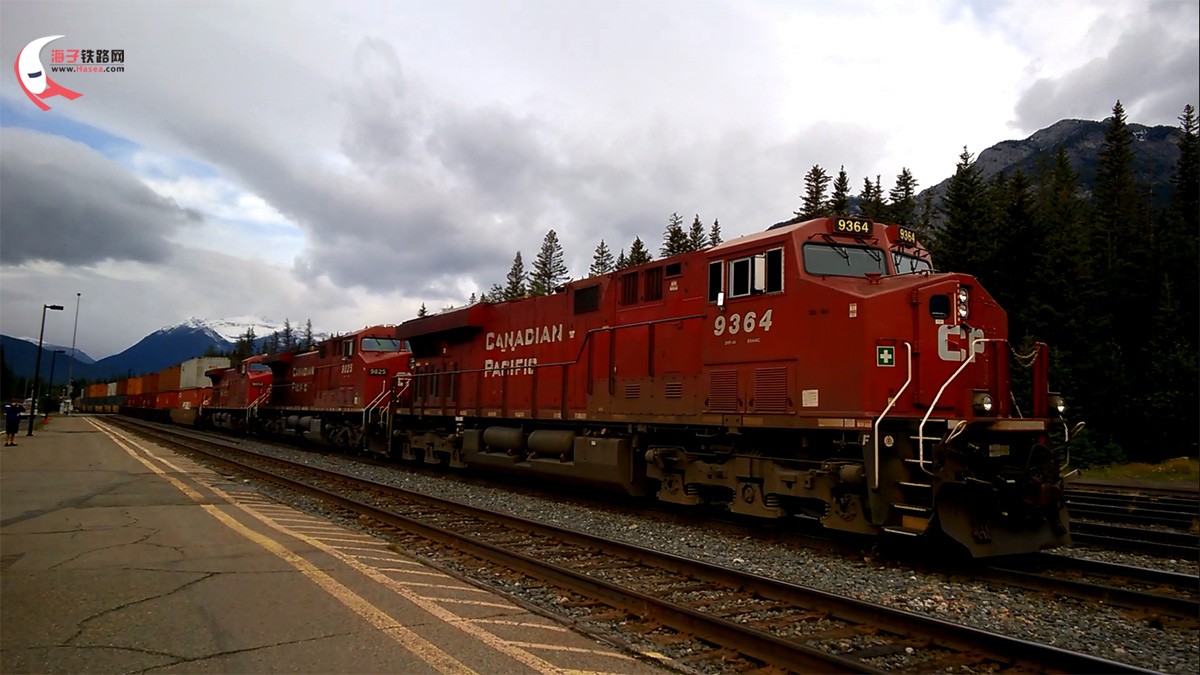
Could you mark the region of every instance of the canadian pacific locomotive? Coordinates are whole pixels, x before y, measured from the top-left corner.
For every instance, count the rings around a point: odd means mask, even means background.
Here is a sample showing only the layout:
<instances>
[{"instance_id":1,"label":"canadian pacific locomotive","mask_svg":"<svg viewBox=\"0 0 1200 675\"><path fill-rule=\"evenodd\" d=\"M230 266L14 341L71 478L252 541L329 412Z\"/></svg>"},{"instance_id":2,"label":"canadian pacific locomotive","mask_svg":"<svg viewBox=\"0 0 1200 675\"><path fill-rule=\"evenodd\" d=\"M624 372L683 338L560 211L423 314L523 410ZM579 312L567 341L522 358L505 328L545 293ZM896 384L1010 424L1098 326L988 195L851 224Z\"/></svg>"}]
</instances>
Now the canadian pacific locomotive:
<instances>
[{"instance_id":1,"label":"canadian pacific locomotive","mask_svg":"<svg viewBox=\"0 0 1200 675\"><path fill-rule=\"evenodd\" d=\"M569 283L551 295L470 306L333 338L312 352L252 357L235 368L210 371L215 389L200 418L219 427L291 434L404 459L598 485L681 505L716 504L740 514L769 518L808 514L832 529L872 535L926 536L940 531L978 557L1031 551L1069 543L1061 477L1070 432L1062 418L1062 399L1048 388L1048 348L1040 344L1014 360L1004 312L971 275L937 272L911 230L858 218L792 220L721 245ZM1021 410L1009 383L1012 364L1031 368L1027 408Z\"/></svg>"}]
</instances>

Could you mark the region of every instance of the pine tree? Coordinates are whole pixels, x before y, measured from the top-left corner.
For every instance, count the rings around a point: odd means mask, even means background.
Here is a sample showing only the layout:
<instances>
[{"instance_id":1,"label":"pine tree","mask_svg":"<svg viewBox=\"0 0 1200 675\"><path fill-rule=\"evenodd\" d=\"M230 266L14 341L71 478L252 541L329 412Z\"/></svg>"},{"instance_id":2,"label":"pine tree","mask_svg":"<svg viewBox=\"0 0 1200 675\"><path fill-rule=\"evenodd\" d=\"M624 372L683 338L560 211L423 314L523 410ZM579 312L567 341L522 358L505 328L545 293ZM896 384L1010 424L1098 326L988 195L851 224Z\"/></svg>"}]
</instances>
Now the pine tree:
<instances>
[{"instance_id":1,"label":"pine tree","mask_svg":"<svg viewBox=\"0 0 1200 675\"><path fill-rule=\"evenodd\" d=\"M895 185L889 193L891 203L889 220L894 223L906 226L910 226L917 221L917 205L915 196L916 192L917 182L906 166L897 177Z\"/></svg>"},{"instance_id":2,"label":"pine tree","mask_svg":"<svg viewBox=\"0 0 1200 675\"><path fill-rule=\"evenodd\" d=\"M660 254L664 257L669 257L681 253L686 252L688 241L687 235L682 227L683 219L676 212L671 215L666 229L664 233L663 244L660 250ZM631 248L631 258L633 253Z\"/></svg>"},{"instance_id":3,"label":"pine tree","mask_svg":"<svg viewBox=\"0 0 1200 675\"><path fill-rule=\"evenodd\" d=\"M995 205L998 218L992 249L992 258L986 265L986 276L980 278L1002 307L1009 308L1009 338L1019 343L1029 330L1029 299L1039 290L1032 286L1030 272L1037 263L1036 254L1043 246L1044 232L1035 225L1035 207L1031 184L1025 173L1017 168L1010 179L1003 173L996 175L990 200Z\"/></svg>"},{"instance_id":4,"label":"pine tree","mask_svg":"<svg viewBox=\"0 0 1200 675\"><path fill-rule=\"evenodd\" d=\"M850 214L850 189L848 177L843 164L833 182L833 191L829 203L829 214L834 216Z\"/></svg>"},{"instance_id":5,"label":"pine tree","mask_svg":"<svg viewBox=\"0 0 1200 675\"><path fill-rule=\"evenodd\" d=\"M814 165L804 176L805 192L802 196L803 202L801 210L794 212L796 216L806 220L825 216L830 212L825 197L825 193L830 181L828 174L818 165Z\"/></svg>"},{"instance_id":6,"label":"pine tree","mask_svg":"<svg viewBox=\"0 0 1200 675\"><path fill-rule=\"evenodd\" d=\"M920 206L916 222L913 224L913 228L916 232L919 240L927 246L933 237L934 221L937 213L937 209L932 192L926 191L921 198ZM937 262L935 258L935 269Z\"/></svg>"},{"instance_id":7,"label":"pine tree","mask_svg":"<svg viewBox=\"0 0 1200 675\"><path fill-rule=\"evenodd\" d=\"M942 198L941 211L945 219L931 247L936 262L941 270L975 274L979 272L988 256L986 249L991 243L991 228L987 189L978 168L973 165L973 156L964 147L946 193Z\"/></svg>"},{"instance_id":8,"label":"pine tree","mask_svg":"<svg viewBox=\"0 0 1200 675\"><path fill-rule=\"evenodd\" d=\"M280 345L283 351L292 351L295 346L295 336L289 319L285 317L284 329L283 330Z\"/></svg>"},{"instance_id":9,"label":"pine tree","mask_svg":"<svg viewBox=\"0 0 1200 675\"><path fill-rule=\"evenodd\" d=\"M266 340L266 349L268 353L279 353L281 345L280 333L277 331L272 333Z\"/></svg>"},{"instance_id":10,"label":"pine tree","mask_svg":"<svg viewBox=\"0 0 1200 675\"><path fill-rule=\"evenodd\" d=\"M596 246L592 263L589 269L589 276L596 276L609 273L614 270L614 259L603 238L597 247Z\"/></svg>"},{"instance_id":11,"label":"pine tree","mask_svg":"<svg viewBox=\"0 0 1200 675\"><path fill-rule=\"evenodd\" d=\"M542 247L534 263L532 272L530 276L529 293L534 296L541 296L553 293L555 289L569 279L569 272L564 261L564 252L554 229L550 229L545 236Z\"/></svg>"},{"instance_id":12,"label":"pine tree","mask_svg":"<svg viewBox=\"0 0 1200 675\"><path fill-rule=\"evenodd\" d=\"M1162 274L1182 312L1176 318L1185 334L1192 336L1193 342L1200 334L1200 318L1197 313L1200 308L1200 266L1196 265L1200 257L1199 238L1200 228L1200 140L1198 136L1198 122L1195 108L1189 103L1179 118L1183 135L1179 144L1180 154L1171 176L1172 196L1164 224L1159 251L1155 258L1161 261Z\"/></svg>"},{"instance_id":13,"label":"pine tree","mask_svg":"<svg viewBox=\"0 0 1200 675\"><path fill-rule=\"evenodd\" d=\"M864 188L859 197L859 211L862 216L872 220L886 220L886 205L883 195L881 184L881 176L877 175L873 183L868 179L864 177Z\"/></svg>"},{"instance_id":14,"label":"pine tree","mask_svg":"<svg viewBox=\"0 0 1200 675\"><path fill-rule=\"evenodd\" d=\"M623 269L629 266L629 262L624 249L621 249L614 265L614 270L618 270Z\"/></svg>"},{"instance_id":15,"label":"pine tree","mask_svg":"<svg viewBox=\"0 0 1200 675\"><path fill-rule=\"evenodd\" d=\"M427 307L423 301L418 310L417 315L418 318L427 316L428 312Z\"/></svg>"},{"instance_id":16,"label":"pine tree","mask_svg":"<svg viewBox=\"0 0 1200 675\"><path fill-rule=\"evenodd\" d=\"M505 290L503 286L498 283L494 283L486 294L485 293L486 302L495 303L503 302L505 299Z\"/></svg>"},{"instance_id":17,"label":"pine tree","mask_svg":"<svg viewBox=\"0 0 1200 675\"><path fill-rule=\"evenodd\" d=\"M709 231L708 240L709 247L714 247L722 243L721 230L718 219L715 219Z\"/></svg>"},{"instance_id":18,"label":"pine tree","mask_svg":"<svg viewBox=\"0 0 1200 675\"><path fill-rule=\"evenodd\" d=\"M234 362L239 362L255 354L255 343L257 339L253 327L247 327L247 331L241 335L235 343L233 358Z\"/></svg>"},{"instance_id":19,"label":"pine tree","mask_svg":"<svg viewBox=\"0 0 1200 675\"><path fill-rule=\"evenodd\" d=\"M525 296L527 291L526 282L526 275L521 254L518 250L506 279L507 282L503 291L503 299L508 301L520 299Z\"/></svg>"},{"instance_id":20,"label":"pine tree","mask_svg":"<svg viewBox=\"0 0 1200 675\"><path fill-rule=\"evenodd\" d=\"M627 266L635 266L650 262L653 258L646 249L640 237L635 237L634 241L631 245L629 255L627 259Z\"/></svg>"},{"instance_id":21,"label":"pine tree","mask_svg":"<svg viewBox=\"0 0 1200 675\"><path fill-rule=\"evenodd\" d=\"M708 244L708 237L697 213L688 233L688 251L699 251L705 249Z\"/></svg>"},{"instance_id":22,"label":"pine tree","mask_svg":"<svg viewBox=\"0 0 1200 675\"><path fill-rule=\"evenodd\" d=\"M468 302L468 306L470 306L478 303L476 292L472 292L469 298Z\"/></svg>"},{"instance_id":23,"label":"pine tree","mask_svg":"<svg viewBox=\"0 0 1200 675\"><path fill-rule=\"evenodd\" d=\"M311 320L309 317L306 321L303 337L303 342L302 346L305 351L308 351L313 349L315 345L315 340Z\"/></svg>"}]
</instances>

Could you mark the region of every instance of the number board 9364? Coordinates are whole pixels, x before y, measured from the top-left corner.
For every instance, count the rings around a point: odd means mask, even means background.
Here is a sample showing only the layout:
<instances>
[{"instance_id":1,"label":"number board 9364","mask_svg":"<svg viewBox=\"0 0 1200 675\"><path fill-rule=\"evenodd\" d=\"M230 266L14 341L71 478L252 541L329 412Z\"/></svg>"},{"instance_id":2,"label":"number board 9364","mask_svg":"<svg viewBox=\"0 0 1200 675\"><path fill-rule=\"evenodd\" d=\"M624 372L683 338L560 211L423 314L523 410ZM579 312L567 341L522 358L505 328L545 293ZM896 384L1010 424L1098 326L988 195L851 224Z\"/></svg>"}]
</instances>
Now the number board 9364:
<instances>
[{"instance_id":1,"label":"number board 9364","mask_svg":"<svg viewBox=\"0 0 1200 675\"><path fill-rule=\"evenodd\" d=\"M901 226L897 228L897 233L896 237L898 241L904 244L917 244L917 238L914 230Z\"/></svg>"},{"instance_id":2,"label":"number board 9364","mask_svg":"<svg viewBox=\"0 0 1200 675\"><path fill-rule=\"evenodd\" d=\"M860 236L871 236L874 232L874 223L868 220L856 218L833 218L831 224L832 233L836 234Z\"/></svg>"}]
</instances>

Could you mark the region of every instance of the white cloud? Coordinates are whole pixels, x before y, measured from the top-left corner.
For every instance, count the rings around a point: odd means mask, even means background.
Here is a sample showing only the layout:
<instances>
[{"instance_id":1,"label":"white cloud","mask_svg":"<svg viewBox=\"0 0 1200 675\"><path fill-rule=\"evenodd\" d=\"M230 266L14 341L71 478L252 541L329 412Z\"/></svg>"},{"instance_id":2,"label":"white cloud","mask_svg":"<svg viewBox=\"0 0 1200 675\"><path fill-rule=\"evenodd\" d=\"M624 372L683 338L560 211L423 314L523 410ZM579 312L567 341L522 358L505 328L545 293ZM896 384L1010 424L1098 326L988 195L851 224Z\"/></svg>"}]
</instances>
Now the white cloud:
<instances>
[{"instance_id":1,"label":"white cloud","mask_svg":"<svg viewBox=\"0 0 1200 675\"><path fill-rule=\"evenodd\" d=\"M593 2L85 3L71 9L40 2L0 2L0 51L9 59L34 36L64 34L63 45L125 48L127 73L62 77L85 95L39 116L7 114L3 123L42 128L54 170L34 172L46 152L6 140L3 161L22 176L41 175L43 183L22 183L21 197L44 195L52 174L72 176L61 202L74 213L70 238L40 241L33 219L13 220L13 213L49 213L49 202L5 197L1 219L4 332L28 333L44 296L85 291L84 309L97 312L85 347L96 356L128 345L150 330L193 316L265 315L311 318L319 331L406 319L421 305L437 309L502 280L518 248L531 265L547 229L556 229L574 274L583 273L601 237L616 252L640 235L654 251L670 213L720 220L727 238L754 231L788 216L798 205L804 172L817 163L833 174L844 164L854 190L879 173L886 188L904 166L926 187L950 175L963 144L975 152L1069 116L1103 117L1119 97L1136 123L1171 124L1185 102L1197 103L1195 2L1141 0L940 0L928 2L629 2ZM106 155L53 134L88 143L88 125L135 148ZM10 76L0 86L5 110L32 107Z\"/></svg>"}]
</instances>

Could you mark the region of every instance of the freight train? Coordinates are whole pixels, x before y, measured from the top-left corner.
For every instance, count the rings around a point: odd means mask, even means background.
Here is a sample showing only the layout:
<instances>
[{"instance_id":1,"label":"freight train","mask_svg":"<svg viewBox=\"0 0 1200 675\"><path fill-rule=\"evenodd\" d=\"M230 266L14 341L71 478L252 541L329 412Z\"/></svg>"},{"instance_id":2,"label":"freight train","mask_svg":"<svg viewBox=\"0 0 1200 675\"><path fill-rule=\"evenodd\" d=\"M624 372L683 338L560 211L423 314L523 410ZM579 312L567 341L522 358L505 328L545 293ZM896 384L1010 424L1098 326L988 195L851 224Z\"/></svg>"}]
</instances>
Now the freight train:
<instances>
[{"instance_id":1,"label":"freight train","mask_svg":"<svg viewBox=\"0 0 1200 675\"><path fill-rule=\"evenodd\" d=\"M1040 343L1022 353L1008 341L1006 314L975 278L965 274L938 272L912 230L855 216L788 221L714 247L567 283L550 295L505 302L483 302L390 326L377 326L326 340L309 353L258 355L232 367L209 369L214 388L197 415L198 422L231 430L291 436L413 461L603 487L681 505L717 505L735 513L765 518L809 515L830 529L886 537L947 536L977 557L1022 553L1070 543L1061 479L1071 438L1062 397L1048 386L1049 349ZM1028 367L1031 392L1012 392L1010 368Z\"/></svg>"}]
</instances>

